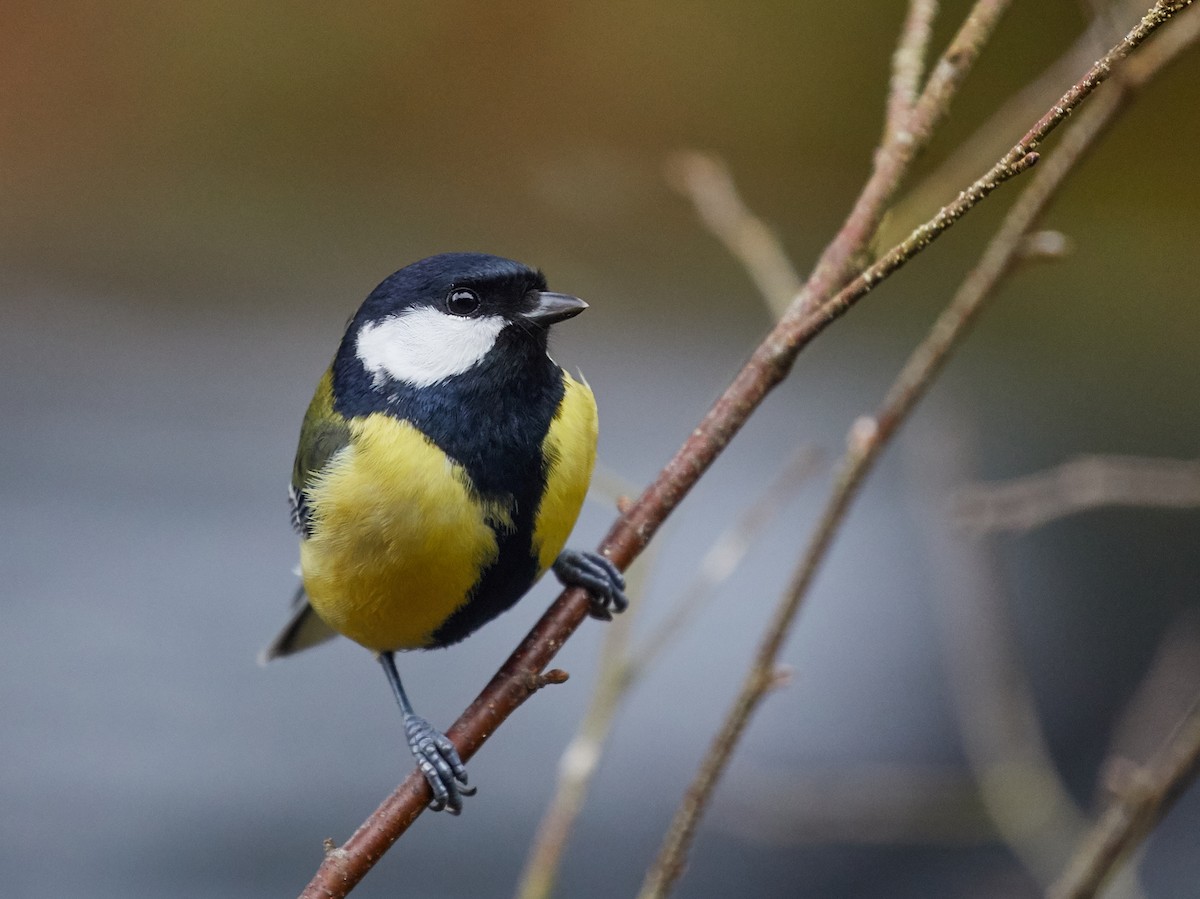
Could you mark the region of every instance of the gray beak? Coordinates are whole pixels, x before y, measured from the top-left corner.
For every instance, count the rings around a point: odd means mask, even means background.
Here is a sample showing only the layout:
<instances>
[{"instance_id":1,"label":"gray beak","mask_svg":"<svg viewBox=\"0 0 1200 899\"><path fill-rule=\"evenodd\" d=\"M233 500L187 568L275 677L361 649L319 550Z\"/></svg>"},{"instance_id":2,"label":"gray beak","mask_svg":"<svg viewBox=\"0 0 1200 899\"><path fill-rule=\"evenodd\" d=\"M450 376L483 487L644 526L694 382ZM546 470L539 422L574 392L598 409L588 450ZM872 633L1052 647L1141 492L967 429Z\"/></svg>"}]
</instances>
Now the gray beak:
<instances>
[{"instance_id":1,"label":"gray beak","mask_svg":"<svg viewBox=\"0 0 1200 899\"><path fill-rule=\"evenodd\" d=\"M587 303L574 296L546 291L533 290L526 294L526 300L530 305L519 316L525 320L544 327L575 316L588 307Z\"/></svg>"}]
</instances>

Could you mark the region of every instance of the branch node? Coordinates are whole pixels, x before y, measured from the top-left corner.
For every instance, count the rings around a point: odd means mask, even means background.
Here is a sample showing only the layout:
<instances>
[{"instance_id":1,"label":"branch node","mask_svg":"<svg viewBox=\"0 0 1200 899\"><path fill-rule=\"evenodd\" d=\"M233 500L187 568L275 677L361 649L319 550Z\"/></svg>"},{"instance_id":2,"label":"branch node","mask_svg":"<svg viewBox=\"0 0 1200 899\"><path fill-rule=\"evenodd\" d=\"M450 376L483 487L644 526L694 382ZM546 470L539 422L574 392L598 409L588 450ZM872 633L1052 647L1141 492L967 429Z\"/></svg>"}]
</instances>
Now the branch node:
<instances>
[{"instance_id":1,"label":"branch node","mask_svg":"<svg viewBox=\"0 0 1200 899\"><path fill-rule=\"evenodd\" d=\"M524 685L531 694L549 685L561 685L569 680L569 672L559 668L552 668L540 673L527 673Z\"/></svg>"},{"instance_id":2,"label":"branch node","mask_svg":"<svg viewBox=\"0 0 1200 899\"><path fill-rule=\"evenodd\" d=\"M1107 761L1102 777L1104 788L1113 797L1136 803L1147 793L1151 786L1149 773L1144 766L1131 759L1120 757L1115 757Z\"/></svg>"},{"instance_id":3,"label":"branch node","mask_svg":"<svg viewBox=\"0 0 1200 899\"><path fill-rule=\"evenodd\" d=\"M1017 250L1017 257L1024 262L1059 261L1070 255L1074 248L1071 238L1061 231L1050 229L1046 229L1027 234L1022 240Z\"/></svg>"},{"instance_id":4,"label":"branch node","mask_svg":"<svg viewBox=\"0 0 1200 899\"><path fill-rule=\"evenodd\" d=\"M794 678L795 671L793 667L788 665L780 665L775 668L770 679L766 685L767 691L775 691L790 686Z\"/></svg>"},{"instance_id":5,"label":"branch node","mask_svg":"<svg viewBox=\"0 0 1200 899\"><path fill-rule=\"evenodd\" d=\"M877 437L879 429L877 420L873 416L865 415L856 419L848 433L847 440L847 446L850 452L859 455L863 453L870 447Z\"/></svg>"}]
</instances>

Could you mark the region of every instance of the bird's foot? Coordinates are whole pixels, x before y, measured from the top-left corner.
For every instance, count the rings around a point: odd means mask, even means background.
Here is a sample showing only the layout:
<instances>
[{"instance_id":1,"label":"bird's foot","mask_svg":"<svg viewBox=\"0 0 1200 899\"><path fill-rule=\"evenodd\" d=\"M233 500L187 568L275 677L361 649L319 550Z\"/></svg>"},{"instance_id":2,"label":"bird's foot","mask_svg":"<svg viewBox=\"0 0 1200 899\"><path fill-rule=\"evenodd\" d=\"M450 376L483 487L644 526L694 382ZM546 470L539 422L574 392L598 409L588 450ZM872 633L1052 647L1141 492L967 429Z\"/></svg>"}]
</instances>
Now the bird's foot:
<instances>
[{"instance_id":1,"label":"bird's foot","mask_svg":"<svg viewBox=\"0 0 1200 899\"><path fill-rule=\"evenodd\" d=\"M429 784L434 796L429 808L434 811L446 810L453 815L461 813L463 797L474 795L477 788L468 786L467 772L456 749L446 736L437 730L424 718L411 713L404 716L404 729L409 746L417 762L418 767Z\"/></svg>"},{"instance_id":2,"label":"bird's foot","mask_svg":"<svg viewBox=\"0 0 1200 899\"><path fill-rule=\"evenodd\" d=\"M564 550L558 557L553 566L554 573L563 585L583 587L588 593L591 603L590 614L597 619L611 620L613 613L623 612L630 604L624 592L626 580L613 562L604 556L596 553L571 550Z\"/></svg>"}]
</instances>

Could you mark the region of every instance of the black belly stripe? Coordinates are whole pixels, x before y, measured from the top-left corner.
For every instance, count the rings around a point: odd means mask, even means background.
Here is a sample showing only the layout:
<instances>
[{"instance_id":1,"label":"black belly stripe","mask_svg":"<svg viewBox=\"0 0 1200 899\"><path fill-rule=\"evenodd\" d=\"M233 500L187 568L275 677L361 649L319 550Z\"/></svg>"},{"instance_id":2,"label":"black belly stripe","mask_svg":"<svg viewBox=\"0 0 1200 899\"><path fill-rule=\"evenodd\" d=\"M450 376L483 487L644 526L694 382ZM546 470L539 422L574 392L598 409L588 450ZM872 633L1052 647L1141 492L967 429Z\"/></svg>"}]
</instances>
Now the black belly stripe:
<instances>
[{"instance_id":1,"label":"black belly stripe","mask_svg":"<svg viewBox=\"0 0 1200 899\"><path fill-rule=\"evenodd\" d=\"M530 352L523 341L507 340L503 331L494 348L475 369L433 387L420 389L393 383L377 391L356 357L340 355L335 365L335 409L347 417L383 412L411 422L466 471L477 494L512 504L512 530L495 528L499 552L496 561L484 571L467 600L431 635L430 648L454 644L510 607L530 588L537 574L538 561L532 545L536 513L546 484L547 467L541 451L544 438L565 394L564 372L537 347Z\"/></svg>"}]
</instances>

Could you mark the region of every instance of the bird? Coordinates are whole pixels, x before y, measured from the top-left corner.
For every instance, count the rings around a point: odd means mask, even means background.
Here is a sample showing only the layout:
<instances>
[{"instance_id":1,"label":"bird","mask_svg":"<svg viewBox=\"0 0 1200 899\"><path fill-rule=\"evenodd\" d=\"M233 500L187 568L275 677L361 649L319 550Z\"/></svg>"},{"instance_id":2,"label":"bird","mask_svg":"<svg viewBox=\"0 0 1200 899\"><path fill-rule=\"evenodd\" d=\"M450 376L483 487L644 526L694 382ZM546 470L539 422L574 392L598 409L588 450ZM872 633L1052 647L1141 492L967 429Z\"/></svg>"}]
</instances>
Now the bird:
<instances>
[{"instance_id":1,"label":"bird","mask_svg":"<svg viewBox=\"0 0 1200 899\"><path fill-rule=\"evenodd\" d=\"M344 635L377 655L401 711L407 744L432 791L431 809L460 814L464 797L475 794L460 756L447 737L414 711L394 661L398 652L446 647L457 643L516 603L550 569L564 585L585 588L593 617L607 620L628 606L623 575L607 556L564 548L590 485L598 433L596 402L587 381L573 377L548 355L549 329L588 308L578 297L549 291L543 273L520 262L488 254L455 252L430 256L399 269L376 286L349 321L331 366L325 371L304 417L288 492L293 526L300 538L300 583L287 625L259 657L263 663Z\"/></svg>"}]
</instances>

